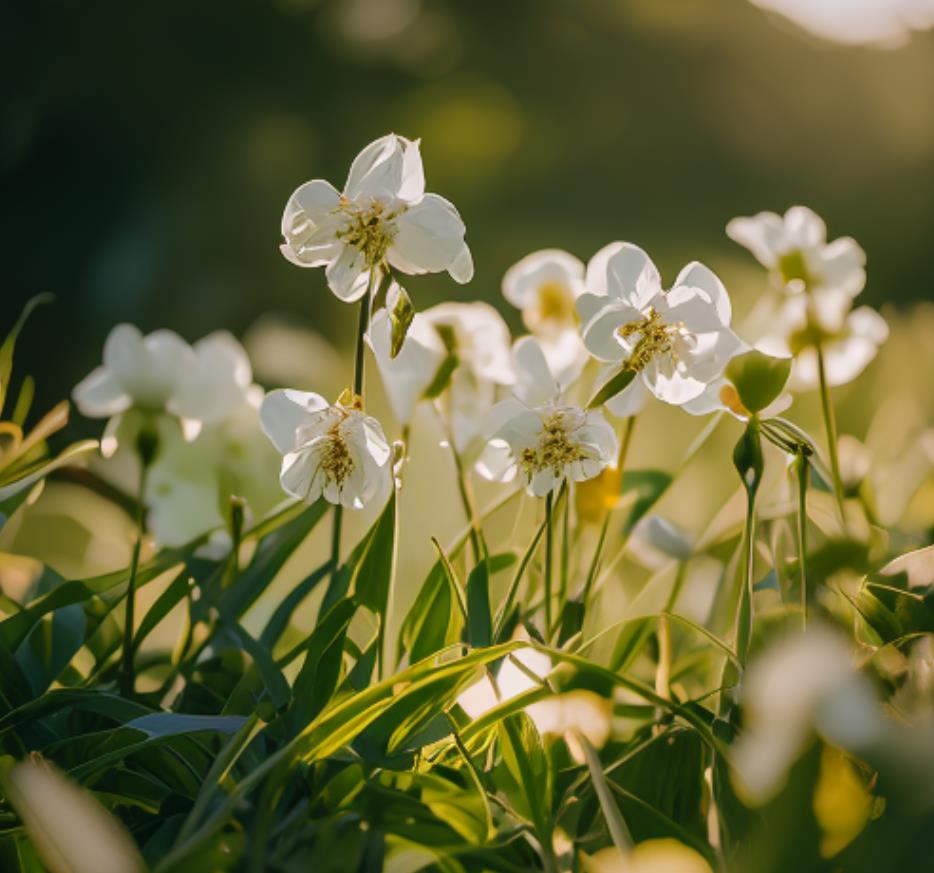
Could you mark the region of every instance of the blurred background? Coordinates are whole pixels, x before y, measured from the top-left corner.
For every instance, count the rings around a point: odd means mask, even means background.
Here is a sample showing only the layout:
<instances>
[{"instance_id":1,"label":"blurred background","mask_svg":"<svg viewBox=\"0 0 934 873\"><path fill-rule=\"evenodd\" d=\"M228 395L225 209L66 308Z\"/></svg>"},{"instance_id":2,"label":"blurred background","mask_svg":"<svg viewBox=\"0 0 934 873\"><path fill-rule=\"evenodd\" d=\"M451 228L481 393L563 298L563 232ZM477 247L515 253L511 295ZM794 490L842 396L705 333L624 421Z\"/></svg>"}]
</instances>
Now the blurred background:
<instances>
[{"instance_id":1,"label":"blurred background","mask_svg":"<svg viewBox=\"0 0 934 873\"><path fill-rule=\"evenodd\" d=\"M500 277L510 264L532 249L561 245L585 259L611 238L631 239L648 248L670 280L688 259L705 259L740 298L759 293L763 275L722 231L731 216L804 202L827 219L831 236L855 235L869 254L869 282L863 301L875 305L931 299L934 263L934 33L869 22L860 30L864 7L897 6L906 0L860 0L831 18L845 43L881 41L886 47L834 43L746 0L322 0L85 3L37 1L12 5L4 14L0 119L0 329L7 330L25 299L41 291L54 291L59 301L32 321L17 366L36 375L41 409L67 394L76 380L99 362L102 342L113 324L127 319L147 330L172 327L191 341L220 326L241 335L270 312L292 325L313 327L344 352L352 342L353 315L326 290L322 271L295 270L277 252L281 210L291 190L306 179L325 176L340 187L351 159L368 141L390 130L422 139L429 189L444 194L462 210L477 265L475 282L461 288L444 275L413 279L409 288L419 309L449 298L494 300L517 328L499 295ZM759 0L763 4L817 11L840 0ZM286 376L258 362L258 376L271 385ZM96 433L96 422L71 427Z\"/></svg>"}]
</instances>

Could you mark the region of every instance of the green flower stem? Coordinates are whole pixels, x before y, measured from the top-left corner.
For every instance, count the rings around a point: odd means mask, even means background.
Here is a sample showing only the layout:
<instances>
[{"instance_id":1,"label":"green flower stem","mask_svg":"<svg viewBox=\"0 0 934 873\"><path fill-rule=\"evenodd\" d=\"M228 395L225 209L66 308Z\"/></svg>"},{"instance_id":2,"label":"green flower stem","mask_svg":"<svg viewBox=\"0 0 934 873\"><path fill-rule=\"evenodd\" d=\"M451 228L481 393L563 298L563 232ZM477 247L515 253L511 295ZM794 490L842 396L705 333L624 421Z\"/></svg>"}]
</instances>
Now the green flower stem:
<instances>
[{"instance_id":1,"label":"green flower stem","mask_svg":"<svg viewBox=\"0 0 934 873\"><path fill-rule=\"evenodd\" d=\"M755 492L748 495L743 537L743 582L737 614L736 641L736 650L740 662L745 666L752 636L753 624L752 604L754 581L755 529Z\"/></svg>"},{"instance_id":2,"label":"green flower stem","mask_svg":"<svg viewBox=\"0 0 934 873\"><path fill-rule=\"evenodd\" d=\"M364 363L365 337L368 327L373 296L380 283L381 271L374 267L370 272L367 291L359 304L353 375L353 391L354 399L363 396L364 386ZM331 574L332 580L336 575L340 565L341 537L343 516L343 507L339 504L334 507L331 547Z\"/></svg>"},{"instance_id":3,"label":"green flower stem","mask_svg":"<svg viewBox=\"0 0 934 873\"><path fill-rule=\"evenodd\" d=\"M623 427L618 456L617 467L618 468L621 478L625 471L625 465L636 421L636 415L626 417Z\"/></svg>"},{"instance_id":4,"label":"green flower stem","mask_svg":"<svg viewBox=\"0 0 934 873\"><path fill-rule=\"evenodd\" d=\"M479 520L469 478L469 474L464 465L462 457L455 447L452 434L448 433L448 441L456 468L458 489L465 516L469 526L469 535L474 562L478 563L484 555L482 531Z\"/></svg>"},{"instance_id":5,"label":"green flower stem","mask_svg":"<svg viewBox=\"0 0 934 873\"><path fill-rule=\"evenodd\" d=\"M570 484L567 480L564 485L564 500L561 509L562 530L561 549L561 568L558 595L559 604L558 615L560 616L567 598L568 587L570 572L570 513L571 499Z\"/></svg>"},{"instance_id":6,"label":"green flower stem","mask_svg":"<svg viewBox=\"0 0 934 873\"><path fill-rule=\"evenodd\" d=\"M826 376L826 369L822 345L817 344L816 349L818 367L820 395L827 439L833 485L844 534L848 533L844 505L844 492L840 472L838 450L838 442L834 408L830 396L830 392Z\"/></svg>"},{"instance_id":7,"label":"green flower stem","mask_svg":"<svg viewBox=\"0 0 934 873\"><path fill-rule=\"evenodd\" d=\"M807 627L808 600L807 593L807 573L806 569L807 553L806 537L807 531L807 512L806 501L808 484L809 464L807 456L803 450L799 447L794 463L795 470L797 474L797 495L798 501L796 517L796 545L798 556L798 569L803 628Z\"/></svg>"},{"instance_id":8,"label":"green flower stem","mask_svg":"<svg viewBox=\"0 0 934 873\"><path fill-rule=\"evenodd\" d=\"M119 692L124 697L130 697L134 694L135 684L134 653L134 637L136 585L142 544L145 533L145 509L144 498L149 467L149 460L141 458L138 497L136 503L136 521L137 535L132 552L125 606L124 635L122 649L122 664L119 682Z\"/></svg>"},{"instance_id":9,"label":"green flower stem","mask_svg":"<svg viewBox=\"0 0 934 873\"><path fill-rule=\"evenodd\" d=\"M554 492L552 489L545 498L545 559L544 582L545 630L546 636L550 634L552 626L553 563L553 542L554 538L553 523L553 512Z\"/></svg>"}]
</instances>

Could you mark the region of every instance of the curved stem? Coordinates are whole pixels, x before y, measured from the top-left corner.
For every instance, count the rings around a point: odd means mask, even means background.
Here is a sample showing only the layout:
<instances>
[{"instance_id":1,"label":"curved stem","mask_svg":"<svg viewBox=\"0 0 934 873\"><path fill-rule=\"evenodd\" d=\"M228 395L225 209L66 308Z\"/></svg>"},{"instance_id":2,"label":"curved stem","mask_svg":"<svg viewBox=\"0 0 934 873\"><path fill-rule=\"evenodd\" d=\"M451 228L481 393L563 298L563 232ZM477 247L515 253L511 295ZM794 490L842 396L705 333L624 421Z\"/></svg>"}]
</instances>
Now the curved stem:
<instances>
[{"instance_id":1,"label":"curved stem","mask_svg":"<svg viewBox=\"0 0 934 873\"><path fill-rule=\"evenodd\" d=\"M125 608L124 633L122 652L122 664L119 683L120 694L125 697L133 696L135 685L134 650L135 601L137 579L142 543L145 533L145 512L144 497L149 464L141 460L138 496L136 503L136 520L137 534L131 558Z\"/></svg>"},{"instance_id":2,"label":"curved stem","mask_svg":"<svg viewBox=\"0 0 934 873\"><path fill-rule=\"evenodd\" d=\"M825 362L822 347L819 343L816 348L821 401L827 439L833 485L844 534L848 533L844 505L844 494L839 464L837 432L834 409L830 396L829 386L827 382Z\"/></svg>"}]
</instances>

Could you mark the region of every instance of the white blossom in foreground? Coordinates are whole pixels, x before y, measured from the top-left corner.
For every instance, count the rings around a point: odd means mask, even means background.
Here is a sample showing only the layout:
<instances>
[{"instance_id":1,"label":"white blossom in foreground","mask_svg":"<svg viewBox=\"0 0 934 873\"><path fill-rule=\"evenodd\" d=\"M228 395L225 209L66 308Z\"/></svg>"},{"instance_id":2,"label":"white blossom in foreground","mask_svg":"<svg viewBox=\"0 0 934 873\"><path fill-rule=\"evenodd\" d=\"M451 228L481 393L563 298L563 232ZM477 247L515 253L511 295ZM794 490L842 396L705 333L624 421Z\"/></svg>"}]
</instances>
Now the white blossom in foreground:
<instances>
[{"instance_id":1,"label":"white blossom in foreground","mask_svg":"<svg viewBox=\"0 0 934 873\"><path fill-rule=\"evenodd\" d=\"M618 447L616 434L599 410L584 410L578 406L561 403L562 387L555 379L536 340L526 336L514 344L513 358L517 379L513 397L502 401L490 410L485 426L489 443L476 469L487 478L500 481L510 481L519 473L530 495L542 497L558 488L564 480L584 481L594 478L605 468L615 463Z\"/></svg>"},{"instance_id":2,"label":"white blossom in foreground","mask_svg":"<svg viewBox=\"0 0 934 873\"><path fill-rule=\"evenodd\" d=\"M279 481L287 493L310 503L323 496L330 503L356 509L385 498L391 488L391 448L378 421L362 412L357 403L341 398L333 406L318 394L285 389L271 392L263 400L260 411L262 429L283 456Z\"/></svg>"},{"instance_id":3,"label":"white blossom in foreground","mask_svg":"<svg viewBox=\"0 0 934 873\"><path fill-rule=\"evenodd\" d=\"M510 351L510 336L507 326L495 308L484 302L469 303L443 303L415 315L401 350L395 358L390 356L391 326L388 314L384 309L375 315L368 336L393 413L401 424L409 424L416 405L423 400L433 400L447 424L454 446L461 455L470 459L482 449L482 421L495 402L498 387L513 384L514 377Z\"/></svg>"},{"instance_id":4,"label":"white blossom in foreground","mask_svg":"<svg viewBox=\"0 0 934 873\"><path fill-rule=\"evenodd\" d=\"M521 311L524 324L532 335L538 339L551 369L560 378L577 376L586 362L586 353L579 334L579 319L575 304L577 299L585 290L585 266L579 259L567 252L559 249L545 249L528 255L508 269L504 276L502 290L506 300Z\"/></svg>"},{"instance_id":5,"label":"white blossom in foreground","mask_svg":"<svg viewBox=\"0 0 934 873\"><path fill-rule=\"evenodd\" d=\"M776 285L791 291L836 290L852 298L862 291L866 280L864 251L852 238L842 237L828 243L826 239L826 227L822 219L806 206L793 206L782 216L772 212L761 212L751 217L738 217L729 222L726 231L730 238L747 248L762 265L768 269Z\"/></svg>"},{"instance_id":6,"label":"white blossom in foreground","mask_svg":"<svg viewBox=\"0 0 934 873\"><path fill-rule=\"evenodd\" d=\"M849 644L835 632L823 627L812 627L804 634L782 640L753 661L744 678L741 691L744 729L733 749L734 782L742 797L751 804L761 804L773 797L783 786L789 769L805 749L810 738L818 731L827 733L834 742L844 746L859 745L879 729L878 719L867 682L854 670Z\"/></svg>"},{"instance_id":7,"label":"white blossom in foreground","mask_svg":"<svg viewBox=\"0 0 934 873\"><path fill-rule=\"evenodd\" d=\"M731 304L721 281L705 266L695 261L682 270L670 291L663 291L658 270L643 250L629 243L614 243L597 254L588 267L588 287L597 289L580 295L577 305L581 318L584 344L593 356L608 365L600 376L601 385L625 368L637 374L623 390L607 400L606 406L613 414L624 418L641 410L648 392L669 404L680 405L699 396L710 382L719 377L729 359L738 351L742 344L730 328Z\"/></svg>"},{"instance_id":8,"label":"white blossom in foreground","mask_svg":"<svg viewBox=\"0 0 934 873\"><path fill-rule=\"evenodd\" d=\"M342 193L321 178L304 183L289 197L282 219L282 254L291 262L302 267L325 267L327 283L337 298L350 303L365 295L372 271L386 264L406 274L446 271L459 283L469 282L474 272L470 252L464 240L465 226L455 207L440 195L425 192L425 179L418 143L390 133L370 144L354 159Z\"/></svg>"},{"instance_id":9,"label":"white blossom in foreground","mask_svg":"<svg viewBox=\"0 0 934 873\"><path fill-rule=\"evenodd\" d=\"M625 854L617 847L607 847L598 851L589 857L584 856L583 869L584 873L712 873L710 866L704 858L693 849L671 838L659 838L641 842Z\"/></svg>"},{"instance_id":10,"label":"white blossom in foreground","mask_svg":"<svg viewBox=\"0 0 934 873\"><path fill-rule=\"evenodd\" d=\"M906 42L913 31L920 31L934 27L934 0L750 0L757 6L780 14L814 35L830 41L846 45L866 45L879 48L898 48Z\"/></svg>"},{"instance_id":11,"label":"white blossom in foreground","mask_svg":"<svg viewBox=\"0 0 934 873\"><path fill-rule=\"evenodd\" d=\"M489 676L485 673L480 680L468 687L458 696L457 701L471 719L476 719L500 703L511 699L522 693L543 685L552 668L551 660L547 655L532 648L528 647L518 649L505 659L496 677L495 687Z\"/></svg>"},{"instance_id":12,"label":"white blossom in foreground","mask_svg":"<svg viewBox=\"0 0 934 873\"><path fill-rule=\"evenodd\" d=\"M817 346L819 342L823 355L827 382L830 387L846 384L854 380L876 356L880 347L888 339L889 329L883 317L867 305L850 310L850 300L841 291L816 296L798 295L786 299L773 319L767 335L758 344L773 354L785 355L794 354L795 358L788 386L791 390L799 391L817 388L819 384Z\"/></svg>"},{"instance_id":13,"label":"white blossom in foreground","mask_svg":"<svg viewBox=\"0 0 934 873\"><path fill-rule=\"evenodd\" d=\"M186 438L193 439L204 424L217 423L243 402L252 382L252 373L248 357L239 342L226 331L218 331L190 346L173 331L159 330L144 337L136 327L122 323L113 329L105 342L102 366L98 367L75 387L72 398L86 417L110 418L102 443L103 454L110 455L116 450L123 415L132 410L146 417L169 415L179 418ZM141 422L131 422L127 430L138 431Z\"/></svg>"}]
</instances>

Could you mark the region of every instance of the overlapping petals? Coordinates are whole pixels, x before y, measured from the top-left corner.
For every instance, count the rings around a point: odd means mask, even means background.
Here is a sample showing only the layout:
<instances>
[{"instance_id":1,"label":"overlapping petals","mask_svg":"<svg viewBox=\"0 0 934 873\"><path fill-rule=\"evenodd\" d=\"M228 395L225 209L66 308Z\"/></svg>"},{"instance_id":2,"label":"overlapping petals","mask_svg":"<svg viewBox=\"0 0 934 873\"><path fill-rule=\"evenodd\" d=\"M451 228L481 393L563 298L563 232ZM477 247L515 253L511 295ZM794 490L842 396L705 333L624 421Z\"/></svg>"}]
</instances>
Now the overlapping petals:
<instances>
[{"instance_id":1,"label":"overlapping petals","mask_svg":"<svg viewBox=\"0 0 934 873\"><path fill-rule=\"evenodd\" d=\"M325 267L328 286L342 300L349 303L362 298L369 286L371 272L389 265L407 274L447 271L457 282L468 282L473 276L473 262L464 238L466 229L456 208L442 196L425 192L425 178L418 143L390 133L370 144L354 160L342 193L324 180L312 180L299 187L289 198L282 217L282 253L290 262L303 267Z\"/></svg>"}]
</instances>

